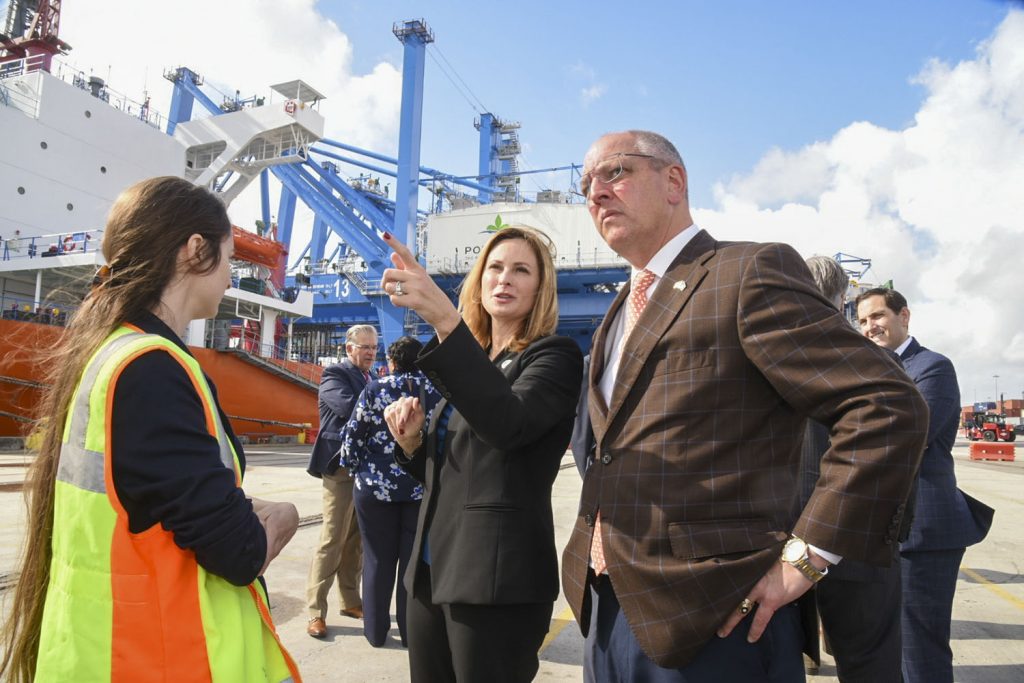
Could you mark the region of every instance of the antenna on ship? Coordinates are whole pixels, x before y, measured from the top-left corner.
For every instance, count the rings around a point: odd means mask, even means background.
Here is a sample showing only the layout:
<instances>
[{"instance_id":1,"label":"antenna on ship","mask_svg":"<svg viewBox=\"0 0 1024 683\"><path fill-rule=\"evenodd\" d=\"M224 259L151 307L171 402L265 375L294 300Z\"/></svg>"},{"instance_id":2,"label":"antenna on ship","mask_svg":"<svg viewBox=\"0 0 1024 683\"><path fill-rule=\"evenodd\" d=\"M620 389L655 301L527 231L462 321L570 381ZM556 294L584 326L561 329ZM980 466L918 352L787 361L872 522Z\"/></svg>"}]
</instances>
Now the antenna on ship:
<instances>
[{"instance_id":1,"label":"antenna on ship","mask_svg":"<svg viewBox=\"0 0 1024 683\"><path fill-rule=\"evenodd\" d=\"M0 63L23 59L37 61L40 69L50 72L52 57L57 54L66 54L72 47L58 38L62 0L9 0L2 33L0 33Z\"/></svg>"}]
</instances>

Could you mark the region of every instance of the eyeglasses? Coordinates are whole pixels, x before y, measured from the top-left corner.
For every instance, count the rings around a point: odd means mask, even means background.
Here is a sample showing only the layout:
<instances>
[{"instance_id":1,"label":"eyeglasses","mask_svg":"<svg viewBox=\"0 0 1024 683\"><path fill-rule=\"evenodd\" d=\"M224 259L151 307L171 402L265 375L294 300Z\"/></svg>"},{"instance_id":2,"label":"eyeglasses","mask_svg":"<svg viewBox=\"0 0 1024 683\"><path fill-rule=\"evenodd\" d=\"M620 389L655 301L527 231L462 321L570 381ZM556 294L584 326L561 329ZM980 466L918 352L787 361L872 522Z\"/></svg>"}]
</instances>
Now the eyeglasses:
<instances>
[{"instance_id":1,"label":"eyeglasses","mask_svg":"<svg viewBox=\"0 0 1024 683\"><path fill-rule=\"evenodd\" d=\"M378 345L368 345L351 343L352 347L357 350L376 350Z\"/></svg>"},{"instance_id":2,"label":"eyeglasses","mask_svg":"<svg viewBox=\"0 0 1024 683\"><path fill-rule=\"evenodd\" d=\"M654 159L654 155L635 153L617 153L602 160L589 172L581 176L579 185L580 189L579 194L585 198L589 197L593 179L606 184L611 183L619 179L624 173L628 173L631 169L623 167L622 162L623 157L632 157Z\"/></svg>"}]
</instances>

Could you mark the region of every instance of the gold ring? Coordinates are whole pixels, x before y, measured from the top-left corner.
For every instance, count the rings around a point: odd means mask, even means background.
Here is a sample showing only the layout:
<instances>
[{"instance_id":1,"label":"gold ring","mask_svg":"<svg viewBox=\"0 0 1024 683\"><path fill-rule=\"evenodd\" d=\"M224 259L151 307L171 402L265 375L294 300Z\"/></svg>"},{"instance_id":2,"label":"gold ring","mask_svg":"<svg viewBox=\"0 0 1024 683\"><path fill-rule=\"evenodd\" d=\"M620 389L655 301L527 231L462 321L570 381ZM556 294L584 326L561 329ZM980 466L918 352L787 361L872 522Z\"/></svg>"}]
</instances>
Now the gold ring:
<instances>
[{"instance_id":1,"label":"gold ring","mask_svg":"<svg viewBox=\"0 0 1024 683\"><path fill-rule=\"evenodd\" d=\"M739 612L744 615L748 614L751 610L754 604L750 599L745 598L740 604L738 608Z\"/></svg>"}]
</instances>

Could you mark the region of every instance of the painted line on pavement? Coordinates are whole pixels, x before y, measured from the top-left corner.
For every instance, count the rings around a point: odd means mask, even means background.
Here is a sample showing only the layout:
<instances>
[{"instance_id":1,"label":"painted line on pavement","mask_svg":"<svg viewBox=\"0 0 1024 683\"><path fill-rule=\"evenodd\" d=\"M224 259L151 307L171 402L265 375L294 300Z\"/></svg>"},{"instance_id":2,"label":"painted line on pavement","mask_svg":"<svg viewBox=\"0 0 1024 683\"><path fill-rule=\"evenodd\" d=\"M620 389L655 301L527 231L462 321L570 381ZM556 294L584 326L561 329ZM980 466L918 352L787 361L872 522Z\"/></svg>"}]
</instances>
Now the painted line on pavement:
<instances>
[{"instance_id":1,"label":"painted line on pavement","mask_svg":"<svg viewBox=\"0 0 1024 683\"><path fill-rule=\"evenodd\" d=\"M576 622L570 607L567 607L552 620L552 625L539 650L539 654L543 653L555 638L570 624Z\"/></svg>"},{"instance_id":2,"label":"painted line on pavement","mask_svg":"<svg viewBox=\"0 0 1024 683\"><path fill-rule=\"evenodd\" d=\"M977 582L981 584L998 596L1009 602L1020 609L1024 610L1024 600L1018 598L1003 588L971 569L963 566L959 569Z\"/></svg>"}]
</instances>

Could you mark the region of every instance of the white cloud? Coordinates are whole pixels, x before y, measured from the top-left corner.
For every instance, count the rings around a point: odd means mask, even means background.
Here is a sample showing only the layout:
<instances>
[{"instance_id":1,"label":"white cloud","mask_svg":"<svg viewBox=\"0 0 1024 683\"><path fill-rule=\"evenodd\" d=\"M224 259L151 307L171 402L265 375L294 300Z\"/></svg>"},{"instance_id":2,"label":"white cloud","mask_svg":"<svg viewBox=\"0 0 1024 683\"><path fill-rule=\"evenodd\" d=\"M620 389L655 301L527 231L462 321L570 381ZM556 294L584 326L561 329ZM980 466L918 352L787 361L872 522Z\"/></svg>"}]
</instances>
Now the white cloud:
<instances>
[{"instance_id":1,"label":"white cloud","mask_svg":"<svg viewBox=\"0 0 1024 683\"><path fill-rule=\"evenodd\" d=\"M892 131L866 122L852 123L828 139L795 151L770 150L749 173L715 186L715 208L695 211L695 219L723 239L785 240L805 255L843 252L873 259L871 277L880 282L891 278L912 304L911 332L927 346L950 356L958 369L963 402L987 399L994 393L993 375L1000 374L1000 388L1010 397L1019 397L1024 385L1024 308L1019 304L1024 282L1019 266L1024 247L1024 12L1011 11L991 37L977 48L976 58L952 65L933 60L915 79L928 93L911 126Z\"/></svg>"},{"instance_id":2,"label":"white cloud","mask_svg":"<svg viewBox=\"0 0 1024 683\"><path fill-rule=\"evenodd\" d=\"M596 73L594 69L586 63L581 60L577 60L575 63L567 67L567 70L569 74L580 78L584 80L593 81L596 77Z\"/></svg>"},{"instance_id":3,"label":"white cloud","mask_svg":"<svg viewBox=\"0 0 1024 683\"><path fill-rule=\"evenodd\" d=\"M569 80L578 82L582 81L585 85L580 88L580 98L581 104L585 108L605 94L608 88L606 84L598 81L597 73L594 68L581 60L577 60L574 64L567 66L565 71Z\"/></svg>"},{"instance_id":4,"label":"white cloud","mask_svg":"<svg viewBox=\"0 0 1024 683\"><path fill-rule=\"evenodd\" d=\"M605 94L607 90L607 86L602 83L597 83L581 89L581 100L585 108Z\"/></svg>"},{"instance_id":5,"label":"white cloud","mask_svg":"<svg viewBox=\"0 0 1024 683\"><path fill-rule=\"evenodd\" d=\"M155 110L167 114L173 86L161 76L166 69L187 65L205 78L204 91L219 103L221 98L213 89L232 96L237 88L243 97L271 95L270 84L301 78L326 96L319 109L326 119L326 136L385 153L396 152L401 90L401 71L390 63L381 62L366 74L352 73L352 45L342 28L318 11L315 0L185 0L144 11L135 0L77 0L62 7L61 37L74 47L66 60L83 70L108 79L110 87L140 102L147 87ZM251 228L258 213L258 194L252 186L230 207L235 223ZM299 212L295 222L295 235L308 237L311 228L309 212ZM206 115L197 104L193 115ZM271 209L276 214L276 196Z\"/></svg>"}]
</instances>

